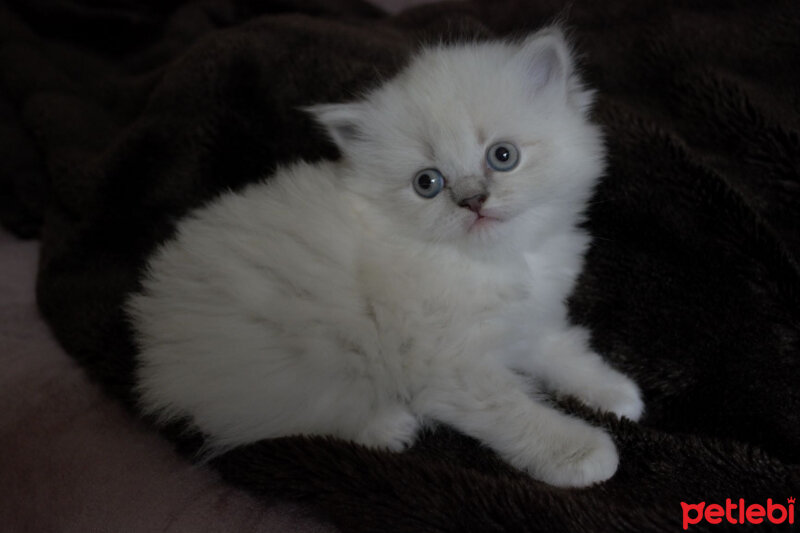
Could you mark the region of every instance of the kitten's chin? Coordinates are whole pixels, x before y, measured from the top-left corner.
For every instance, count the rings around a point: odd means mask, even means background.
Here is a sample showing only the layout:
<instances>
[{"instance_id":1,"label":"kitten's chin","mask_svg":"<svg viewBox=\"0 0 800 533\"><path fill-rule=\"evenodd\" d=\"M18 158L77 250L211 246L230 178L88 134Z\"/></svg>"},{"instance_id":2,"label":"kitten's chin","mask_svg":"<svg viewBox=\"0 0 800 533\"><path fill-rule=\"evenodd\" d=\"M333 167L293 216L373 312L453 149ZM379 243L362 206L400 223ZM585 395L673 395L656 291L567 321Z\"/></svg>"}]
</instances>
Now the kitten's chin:
<instances>
[{"instance_id":1,"label":"kitten's chin","mask_svg":"<svg viewBox=\"0 0 800 533\"><path fill-rule=\"evenodd\" d=\"M498 224L503 223L501 219L491 216L478 215L474 219L470 224L467 231L473 233L471 232L476 232L485 231L497 225Z\"/></svg>"},{"instance_id":2,"label":"kitten's chin","mask_svg":"<svg viewBox=\"0 0 800 533\"><path fill-rule=\"evenodd\" d=\"M476 215L467 221L467 226L466 231L468 235L486 237L490 236L498 230L504 223L505 219L498 216L493 213L482 213Z\"/></svg>"}]
</instances>

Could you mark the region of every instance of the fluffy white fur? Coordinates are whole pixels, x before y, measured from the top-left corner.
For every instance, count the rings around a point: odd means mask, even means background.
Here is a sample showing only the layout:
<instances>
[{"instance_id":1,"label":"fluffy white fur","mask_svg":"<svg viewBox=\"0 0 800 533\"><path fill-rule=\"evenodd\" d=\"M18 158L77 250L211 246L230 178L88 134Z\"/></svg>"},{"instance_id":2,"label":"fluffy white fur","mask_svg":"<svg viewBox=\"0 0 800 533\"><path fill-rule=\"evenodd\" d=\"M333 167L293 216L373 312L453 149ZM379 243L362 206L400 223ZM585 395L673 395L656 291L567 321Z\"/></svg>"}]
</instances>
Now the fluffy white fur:
<instances>
[{"instance_id":1,"label":"fluffy white fur","mask_svg":"<svg viewBox=\"0 0 800 533\"><path fill-rule=\"evenodd\" d=\"M588 237L574 226L603 167L604 151L600 131L586 119L591 99L574 72L569 49L559 29L549 28L520 41L440 46L422 51L399 75L357 102L316 106L310 109L344 154L341 161L294 165L241 192L225 194L180 223L176 239L162 247L151 260L142 293L131 298L129 309L141 346L137 383L143 408L165 420L186 416L208 436L212 453L260 439L299 434L328 434L370 446L401 450L411 444L423 420L440 421L482 441L515 466L558 486L583 486L609 478L618 466L617 448L605 431L550 407L532 387L576 396L592 406L637 420L644 408L636 385L588 349L586 332L567 323L564 301L580 269ZM487 148L500 140L517 145L521 162L510 172L492 171L486 160ZM428 200L415 193L411 179L423 168L438 168L448 183L439 195ZM479 214L456 204L477 192L489 195Z\"/></svg>"}]
</instances>

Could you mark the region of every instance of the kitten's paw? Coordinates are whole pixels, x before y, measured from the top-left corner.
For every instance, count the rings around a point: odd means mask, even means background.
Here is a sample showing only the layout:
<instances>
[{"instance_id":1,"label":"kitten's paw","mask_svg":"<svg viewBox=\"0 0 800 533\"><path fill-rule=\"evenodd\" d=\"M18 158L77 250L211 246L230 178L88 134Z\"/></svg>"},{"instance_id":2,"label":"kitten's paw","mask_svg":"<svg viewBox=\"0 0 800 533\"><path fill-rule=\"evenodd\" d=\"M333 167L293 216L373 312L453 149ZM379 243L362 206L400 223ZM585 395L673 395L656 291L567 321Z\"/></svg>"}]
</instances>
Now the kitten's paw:
<instances>
[{"instance_id":1,"label":"kitten's paw","mask_svg":"<svg viewBox=\"0 0 800 533\"><path fill-rule=\"evenodd\" d=\"M621 418L625 417L633 421L639 420L644 412L644 405L639 388L631 379L613 370L611 378L595 387L588 388L580 394L580 398L589 405L614 414Z\"/></svg>"},{"instance_id":2,"label":"kitten's paw","mask_svg":"<svg viewBox=\"0 0 800 533\"><path fill-rule=\"evenodd\" d=\"M608 434L587 424L583 431L578 435L571 435L568 440L551 443L553 447L545 461L533 472L538 479L559 487L584 487L607 480L616 472L619 460L618 454L615 444Z\"/></svg>"},{"instance_id":3,"label":"kitten's paw","mask_svg":"<svg viewBox=\"0 0 800 533\"><path fill-rule=\"evenodd\" d=\"M398 452L403 451L408 448L414 443L420 424L419 419L406 410L401 409L385 411L375 416L362 431L354 441L366 446L380 448L387 448L391 451Z\"/></svg>"}]
</instances>

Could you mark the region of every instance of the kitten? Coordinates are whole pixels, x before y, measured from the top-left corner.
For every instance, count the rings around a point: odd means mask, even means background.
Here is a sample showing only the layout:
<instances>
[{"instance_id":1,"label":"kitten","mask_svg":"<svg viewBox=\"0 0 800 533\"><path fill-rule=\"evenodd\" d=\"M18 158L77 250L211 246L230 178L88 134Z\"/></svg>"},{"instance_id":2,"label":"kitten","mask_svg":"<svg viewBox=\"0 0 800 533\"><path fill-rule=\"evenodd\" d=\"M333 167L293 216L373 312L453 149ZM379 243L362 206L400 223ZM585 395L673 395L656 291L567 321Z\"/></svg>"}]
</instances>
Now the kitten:
<instances>
[{"instance_id":1,"label":"kitten","mask_svg":"<svg viewBox=\"0 0 800 533\"><path fill-rule=\"evenodd\" d=\"M592 100L575 73L567 43L559 29L550 27L521 41L437 46L420 52L402 72L358 102L313 106L309 110L325 128L342 153L341 161L294 165L241 192L225 194L180 222L176 237L151 258L141 293L133 296L128 305L140 348L137 376L142 408L167 420L185 416L208 437L211 454L260 439L299 434L329 434L365 445L399 451L411 445L425 420L444 422L485 443L513 465L557 486L584 486L610 478L617 468L618 453L607 432L555 409L530 392L531 377L548 390L576 396L589 405L637 420L644 409L637 386L589 349L585 330L568 324L564 302L579 271L588 237L575 226L603 167L604 151L600 130L586 119Z\"/></svg>"}]
</instances>

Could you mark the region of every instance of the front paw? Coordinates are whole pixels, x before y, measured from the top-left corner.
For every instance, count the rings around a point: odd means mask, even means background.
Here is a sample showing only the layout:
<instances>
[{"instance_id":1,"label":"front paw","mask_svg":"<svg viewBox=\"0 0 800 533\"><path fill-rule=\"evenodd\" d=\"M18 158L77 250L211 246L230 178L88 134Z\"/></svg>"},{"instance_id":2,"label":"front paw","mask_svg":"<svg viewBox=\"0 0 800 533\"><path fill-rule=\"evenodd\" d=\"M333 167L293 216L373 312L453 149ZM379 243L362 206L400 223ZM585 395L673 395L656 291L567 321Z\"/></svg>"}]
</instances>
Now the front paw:
<instances>
[{"instance_id":1,"label":"front paw","mask_svg":"<svg viewBox=\"0 0 800 533\"><path fill-rule=\"evenodd\" d=\"M375 448L384 448L396 452L402 452L413 445L420 425L420 420L412 414L406 410L398 408L389 410L375 416L354 439L356 443Z\"/></svg>"},{"instance_id":2,"label":"front paw","mask_svg":"<svg viewBox=\"0 0 800 533\"><path fill-rule=\"evenodd\" d=\"M579 398L592 407L615 414L620 418L624 417L636 422L640 419L644 411L644 405L639 388L631 379L617 372L612 370L608 378L602 382L587 388L579 393Z\"/></svg>"},{"instance_id":3,"label":"front paw","mask_svg":"<svg viewBox=\"0 0 800 533\"><path fill-rule=\"evenodd\" d=\"M582 426L579 431L572 431L570 435L554 439L550 442L551 448L542 462L530 472L537 478L558 487L584 487L607 480L617 471L619 457L615 444L608 434L601 430L584 423L576 421Z\"/></svg>"}]
</instances>

